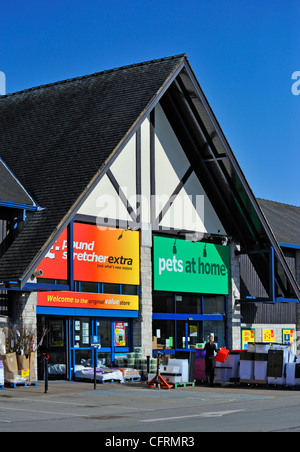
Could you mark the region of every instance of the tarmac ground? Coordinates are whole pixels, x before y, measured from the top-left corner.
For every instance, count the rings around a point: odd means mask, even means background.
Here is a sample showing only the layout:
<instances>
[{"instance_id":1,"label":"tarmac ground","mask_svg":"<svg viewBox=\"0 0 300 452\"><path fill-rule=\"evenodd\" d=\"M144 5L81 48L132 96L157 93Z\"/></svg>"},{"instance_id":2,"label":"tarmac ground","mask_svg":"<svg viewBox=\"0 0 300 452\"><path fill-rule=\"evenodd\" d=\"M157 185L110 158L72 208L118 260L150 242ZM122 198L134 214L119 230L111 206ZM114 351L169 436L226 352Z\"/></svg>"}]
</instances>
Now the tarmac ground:
<instances>
[{"instance_id":1,"label":"tarmac ground","mask_svg":"<svg viewBox=\"0 0 300 452\"><path fill-rule=\"evenodd\" d=\"M243 431L262 432L300 431L300 391L289 389L280 390L276 388L267 389L261 386L217 386L211 387L204 385L166 390L148 389L145 382L112 383L98 384L95 391L92 382L49 381L48 393L45 393L44 381L39 381L37 386L19 386L15 388L5 388L0 391L0 432L24 431L31 432L101 432L105 440L122 433L131 436L145 434L182 435L189 431L198 442L198 432L239 432Z\"/></svg>"}]
</instances>

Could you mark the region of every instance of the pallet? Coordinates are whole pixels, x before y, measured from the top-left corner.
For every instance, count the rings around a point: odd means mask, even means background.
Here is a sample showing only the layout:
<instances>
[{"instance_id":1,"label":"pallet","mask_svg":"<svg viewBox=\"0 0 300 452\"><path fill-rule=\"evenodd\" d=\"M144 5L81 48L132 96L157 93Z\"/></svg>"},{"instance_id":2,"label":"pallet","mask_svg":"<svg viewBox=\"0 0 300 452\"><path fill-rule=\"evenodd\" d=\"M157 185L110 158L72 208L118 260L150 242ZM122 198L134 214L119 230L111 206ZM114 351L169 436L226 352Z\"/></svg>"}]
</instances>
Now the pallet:
<instances>
[{"instance_id":1,"label":"pallet","mask_svg":"<svg viewBox=\"0 0 300 452\"><path fill-rule=\"evenodd\" d=\"M5 387L12 388L23 387L27 387L28 385L28 383L27 382L19 383L7 383L6 381L5 386Z\"/></svg>"},{"instance_id":2,"label":"pallet","mask_svg":"<svg viewBox=\"0 0 300 452\"><path fill-rule=\"evenodd\" d=\"M180 387L185 387L183 388L190 387L195 387L195 382L187 382L183 383L174 383L174 389L176 389Z\"/></svg>"},{"instance_id":3,"label":"pallet","mask_svg":"<svg viewBox=\"0 0 300 452\"><path fill-rule=\"evenodd\" d=\"M101 384L116 383L121 383L121 380L118 380L113 379L109 380L97 380L97 384ZM94 380L91 380L92 383L94 383Z\"/></svg>"},{"instance_id":4,"label":"pallet","mask_svg":"<svg viewBox=\"0 0 300 452\"><path fill-rule=\"evenodd\" d=\"M248 379L250 380L246 379L241 379L238 381L242 384L257 385L267 385L267 380L262 380Z\"/></svg>"},{"instance_id":5,"label":"pallet","mask_svg":"<svg viewBox=\"0 0 300 452\"><path fill-rule=\"evenodd\" d=\"M123 381L128 382L139 382L141 381L141 377L127 377L123 379L125 380Z\"/></svg>"}]
</instances>

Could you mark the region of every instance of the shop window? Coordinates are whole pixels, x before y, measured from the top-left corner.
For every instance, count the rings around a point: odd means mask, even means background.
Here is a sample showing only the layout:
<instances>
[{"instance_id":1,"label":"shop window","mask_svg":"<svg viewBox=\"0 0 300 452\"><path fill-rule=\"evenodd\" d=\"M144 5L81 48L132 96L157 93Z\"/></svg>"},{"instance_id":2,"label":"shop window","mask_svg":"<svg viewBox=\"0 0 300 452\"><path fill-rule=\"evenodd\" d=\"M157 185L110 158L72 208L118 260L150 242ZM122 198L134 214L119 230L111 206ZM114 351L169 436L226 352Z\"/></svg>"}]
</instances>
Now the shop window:
<instances>
[{"instance_id":1,"label":"shop window","mask_svg":"<svg viewBox=\"0 0 300 452\"><path fill-rule=\"evenodd\" d=\"M109 321L104 321L100 320L102 321L97 321L97 335L100 335L101 339L101 346L104 347L111 347L111 322Z\"/></svg>"},{"instance_id":2,"label":"shop window","mask_svg":"<svg viewBox=\"0 0 300 452\"><path fill-rule=\"evenodd\" d=\"M172 294L162 293L164 294L157 294L157 293L153 295L153 312L156 313L175 313L175 308L174 295Z\"/></svg>"},{"instance_id":3,"label":"shop window","mask_svg":"<svg viewBox=\"0 0 300 452\"><path fill-rule=\"evenodd\" d=\"M96 282L80 282L80 292L89 293L98 293L99 288L99 284Z\"/></svg>"},{"instance_id":4,"label":"shop window","mask_svg":"<svg viewBox=\"0 0 300 452\"><path fill-rule=\"evenodd\" d=\"M153 327L152 334L153 338L154 336L154 341L158 348L162 348L162 347L174 349L175 345L175 321L169 320L153 320L152 329Z\"/></svg>"},{"instance_id":5,"label":"shop window","mask_svg":"<svg viewBox=\"0 0 300 452\"><path fill-rule=\"evenodd\" d=\"M221 346L225 346L225 322L223 321L204 321L204 340L208 342L208 339L209 335L213 334L214 336L214 341L217 345L219 349Z\"/></svg>"},{"instance_id":6,"label":"shop window","mask_svg":"<svg viewBox=\"0 0 300 452\"><path fill-rule=\"evenodd\" d=\"M201 296L191 295L176 295L176 313L183 314L183 313L192 314L202 314L202 298Z\"/></svg>"},{"instance_id":7,"label":"shop window","mask_svg":"<svg viewBox=\"0 0 300 452\"><path fill-rule=\"evenodd\" d=\"M98 367L100 367L102 365L109 367L112 366L112 354L110 353L99 353L98 351L97 356Z\"/></svg>"},{"instance_id":8,"label":"shop window","mask_svg":"<svg viewBox=\"0 0 300 452\"><path fill-rule=\"evenodd\" d=\"M91 367L92 365L92 354L91 350L84 350L80 349L82 350L75 350L75 365L82 365L86 367Z\"/></svg>"},{"instance_id":9,"label":"shop window","mask_svg":"<svg viewBox=\"0 0 300 452\"><path fill-rule=\"evenodd\" d=\"M124 284L123 286L122 284L122 294L127 295L133 295L131 296L137 295L137 286L133 285Z\"/></svg>"},{"instance_id":10,"label":"shop window","mask_svg":"<svg viewBox=\"0 0 300 452\"><path fill-rule=\"evenodd\" d=\"M48 323L49 332L48 337L48 346L51 347L65 347L65 329L64 320L56 319L54 320L49 320Z\"/></svg>"},{"instance_id":11,"label":"shop window","mask_svg":"<svg viewBox=\"0 0 300 452\"><path fill-rule=\"evenodd\" d=\"M104 283L103 286L103 293L108 294L120 294L120 284L106 283Z\"/></svg>"},{"instance_id":12,"label":"shop window","mask_svg":"<svg viewBox=\"0 0 300 452\"><path fill-rule=\"evenodd\" d=\"M48 284L55 285L53 284L62 285L68 285L68 281L63 279L54 279L38 277L37 283L42 284Z\"/></svg>"},{"instance_id":13,"label":"shop window","mask_svg":"<svg viewBox=\"0 0 300 452\"><path fill-rule=\"evenodd\" d=\"M203 297L204 303L204 314L211 315L225 315L225 298L222 296L205 296Z\"/></svg>"},{"instance_id":14,"label":"shop window","mask_svg":"<svg viewBox=\"0 0 300 452\"><path fill-rule=\"evenodd\" d=\"M55 284L60 285L68 285L68 281L63 279L56 279L55 282Z\"/></svg>"},{"instance_id":15,"label":"shop window","mask_svg":"<svg viewBox=\"0 0 300 452\"><path fill-rule=\"evenodd\" d=\"M88 318L75 318L74 323L74 339L75 347L78 348L85 347L89 347L90 345L90 337L91 333L90 324L90 319Z\"/></svg>"}]
</instances>

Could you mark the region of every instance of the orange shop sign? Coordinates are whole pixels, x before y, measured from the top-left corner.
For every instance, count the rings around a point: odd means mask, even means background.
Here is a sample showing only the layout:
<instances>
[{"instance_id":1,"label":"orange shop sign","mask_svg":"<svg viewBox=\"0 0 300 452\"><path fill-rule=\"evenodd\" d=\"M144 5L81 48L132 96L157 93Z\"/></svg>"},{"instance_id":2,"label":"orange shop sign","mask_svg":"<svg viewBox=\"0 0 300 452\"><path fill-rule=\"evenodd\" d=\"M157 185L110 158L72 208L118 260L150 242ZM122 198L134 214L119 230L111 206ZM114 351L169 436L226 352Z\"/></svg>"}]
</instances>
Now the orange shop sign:
<instances>
[{"instance_id":1,"label":"orange shop sign","mask_svg":"<svg viewBox=\"0 0 300 452\"><path fill-rule=\"evenodd\" d=\"M37 306L55 307L74 308L97 309L124 310L139 310L139 296L118 295L74 292L38 292Z\"/></svg>"},{"instance_id":2,"label":"orange shop sign","mask_svg":"<svg viewBox=\"0 0 300 452\"><path fill-rule=\"evenodd\" d=\"M74 240L73 245L74 267L74 279L78 281L113 283L139 285L139 232L130 230L124 231L117 229L109 229L101 230L97 226L93 225L74 223ZM67 280L67 269L68 247L67 232L66 228L59 238L45 257L37 269L43 271L42 278Z\"/></svg>"}]
</instances>

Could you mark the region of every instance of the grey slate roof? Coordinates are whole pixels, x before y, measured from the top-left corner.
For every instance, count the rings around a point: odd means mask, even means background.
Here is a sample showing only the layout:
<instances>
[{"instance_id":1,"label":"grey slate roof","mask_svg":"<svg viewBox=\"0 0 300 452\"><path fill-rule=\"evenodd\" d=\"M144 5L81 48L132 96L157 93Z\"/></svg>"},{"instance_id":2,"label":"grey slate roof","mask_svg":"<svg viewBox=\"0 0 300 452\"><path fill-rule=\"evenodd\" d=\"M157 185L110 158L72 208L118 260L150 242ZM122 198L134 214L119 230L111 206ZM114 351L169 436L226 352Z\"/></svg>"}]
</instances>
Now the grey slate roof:
<instances>
[{"instance_id":1,"label":"grey slate roof","mask_svg":"<svg viewBox=\"0 0 300 452\"><path fill-rule=\"evenodd\" d=\"M115 69L47 85L0 97L0 156L5 162L28 192L44 210L35 213L8 250L0 260L0 281L9 279L20 280L29 270L39 254L43 251L78 199L101 168L184 58L185 54Z\"/></svg>"},{"instance_id":2,"label":"grey slate roof","mask_svg":"<svg viewBox=\"0 0 300 452\"><path fill-rule=\"evenodd\" d=\"M280 243L296 245L300 246L300 207L262 199L258 199L258 202L264 213L273 231L278 242Z\"/></svg>"},{"instance_id":3,"label":"grey slate roof","mask_svg":"<svg viewBox=\"0 0 300 452\"><path fill-rule=\"evenodd\" d=\"M35 204L31 197L29 195L24 188L1 159L0 160L0 203L3 202L7 203L20 204L27 206L34 206Z\"/></svg>"}]
</instances>

